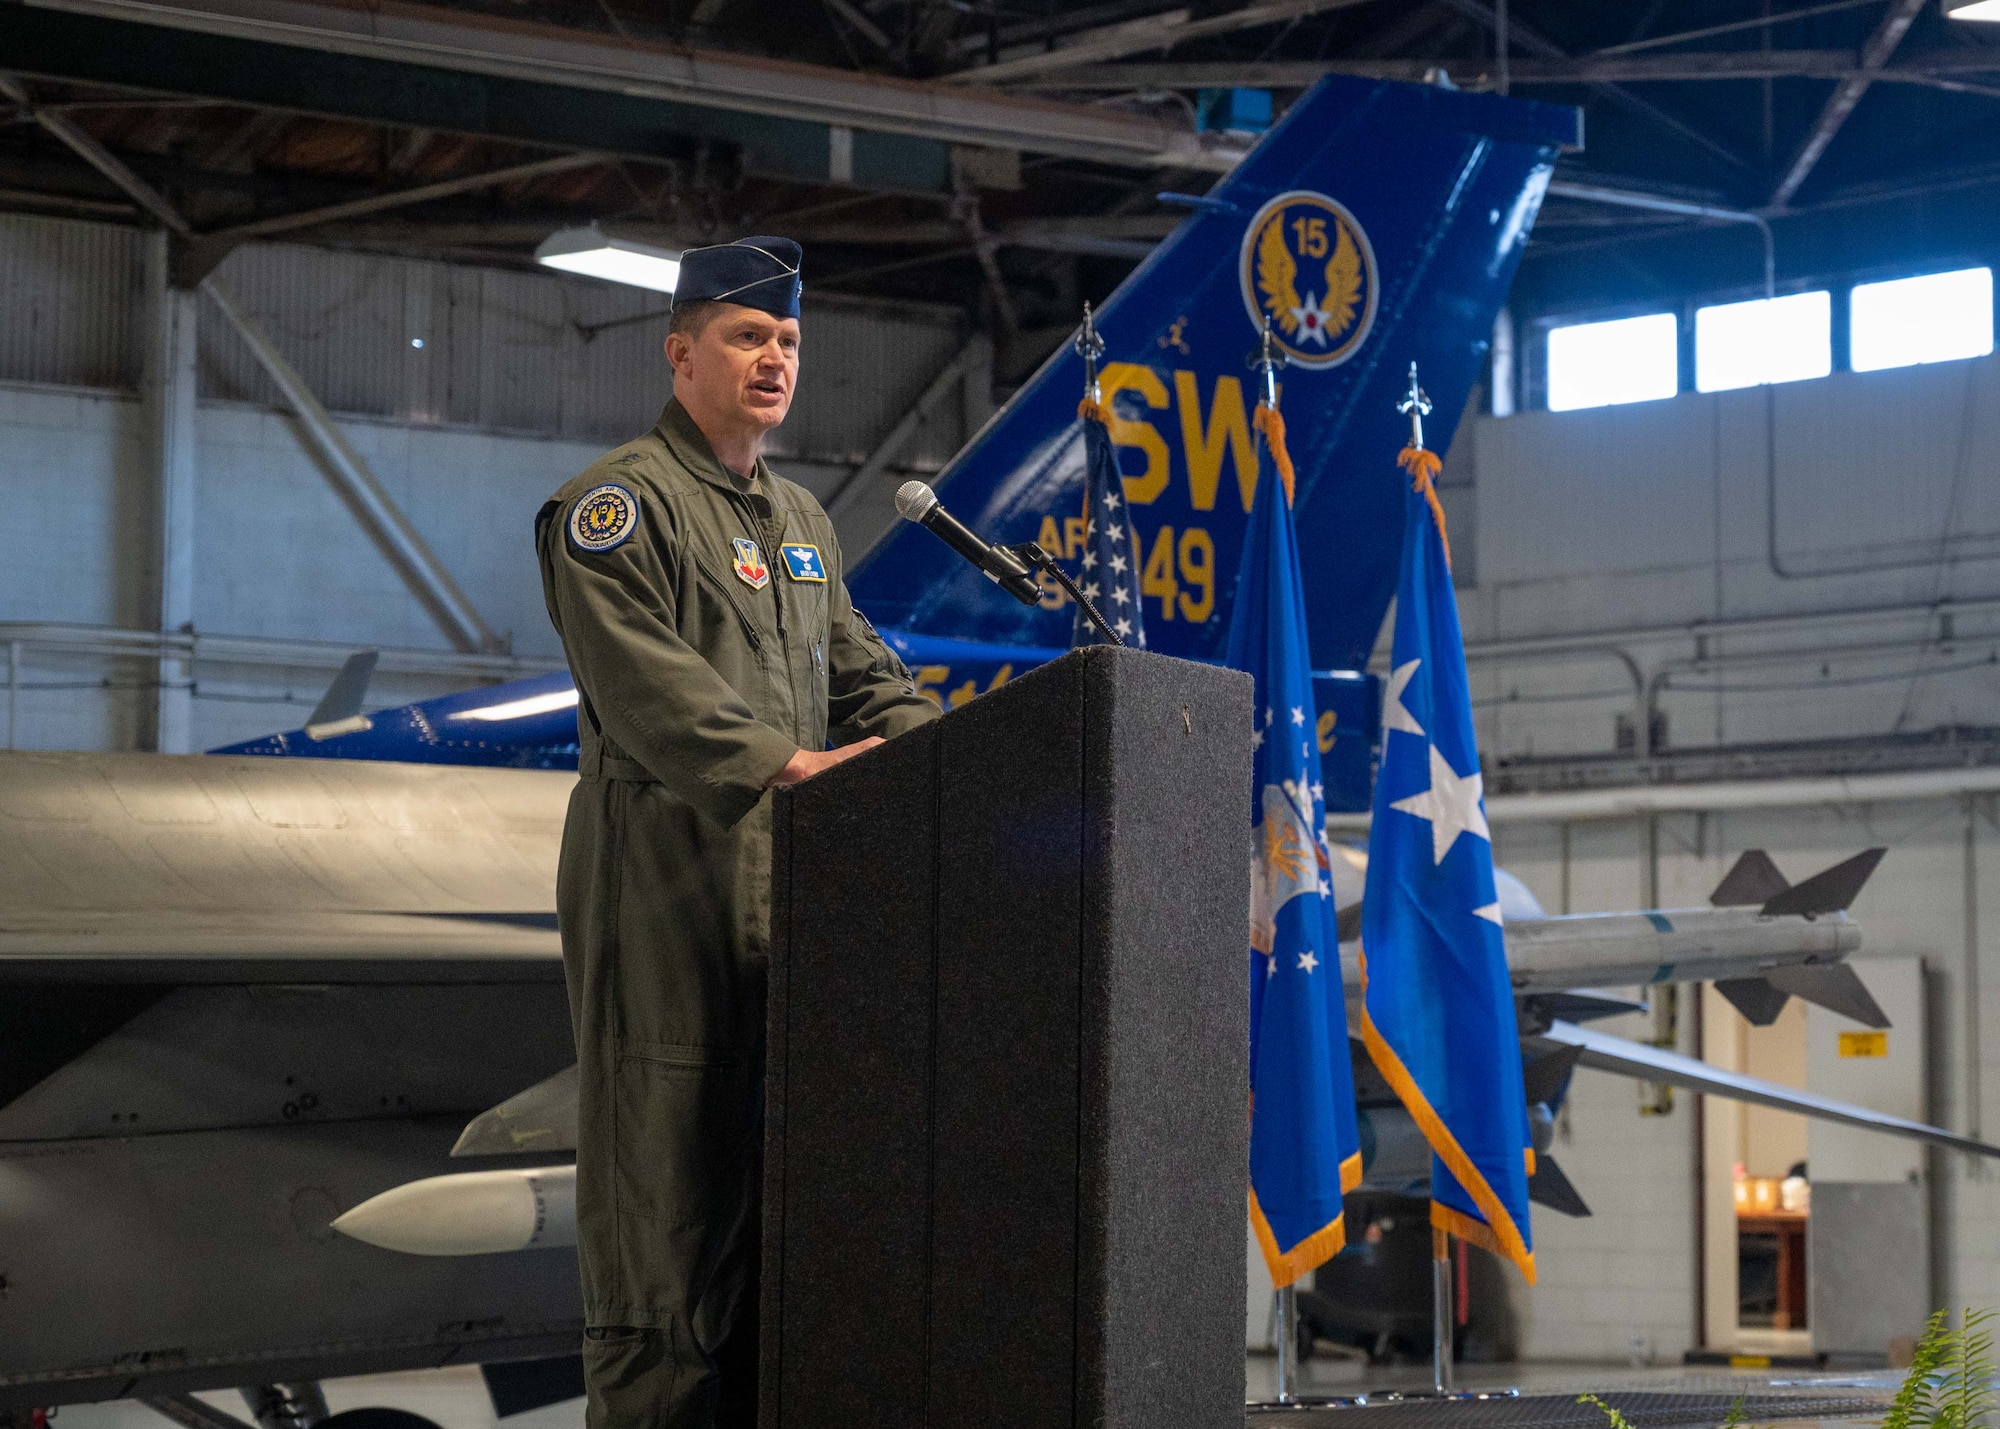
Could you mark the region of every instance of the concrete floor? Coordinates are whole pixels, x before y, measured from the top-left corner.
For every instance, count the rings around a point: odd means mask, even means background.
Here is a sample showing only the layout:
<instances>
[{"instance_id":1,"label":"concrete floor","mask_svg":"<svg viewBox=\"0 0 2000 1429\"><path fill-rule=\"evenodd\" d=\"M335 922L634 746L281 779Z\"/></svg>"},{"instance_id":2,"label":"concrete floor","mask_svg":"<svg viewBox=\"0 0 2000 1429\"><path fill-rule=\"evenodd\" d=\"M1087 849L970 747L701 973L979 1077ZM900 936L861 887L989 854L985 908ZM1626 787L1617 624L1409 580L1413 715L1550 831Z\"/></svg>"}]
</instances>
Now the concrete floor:
<instances>
[{"instance_id":1,"label":"concrete floor","mask_svg":"<svg viewBox=\"0 0 2000 1429\"><path fill-rule=\"evenodd\" d=\"M1842 1384L1894 1385L1894 1374L1853 1376L1793 1375L1769 1371L1690 1370L1679 1367L1644 1369L1582 1364L1540 1363L1525 1365L1458 1365L1458 1388L1516 1387L1530 1393L1573 1393L1631 1388L1678 1389L1729 1392L1779 1383L1828 1382ZM497 1429L498 1423L476 1366L327 1380L323 1386L332 1411L367 1406L394 1407L422 1415L446 1429ZM1303 1365L1297 1393L1307 1396L1429 1387L1429 1367L1372 1368L1361 1361L1321 1355ZM51 1429L169 1429L169 1421L135 1401L66 1406L59 1411ZM580 1398L508 1418L507 1429L582 1429L585 1405ZM1275 1392L1275 1359L1269 1355L1251 1355L1246 1362L1246 1398L1267 1401ZM245 1404L233 1390L201 1395L226 1413L245 1418Z\"/></svg>"}]
</instances>

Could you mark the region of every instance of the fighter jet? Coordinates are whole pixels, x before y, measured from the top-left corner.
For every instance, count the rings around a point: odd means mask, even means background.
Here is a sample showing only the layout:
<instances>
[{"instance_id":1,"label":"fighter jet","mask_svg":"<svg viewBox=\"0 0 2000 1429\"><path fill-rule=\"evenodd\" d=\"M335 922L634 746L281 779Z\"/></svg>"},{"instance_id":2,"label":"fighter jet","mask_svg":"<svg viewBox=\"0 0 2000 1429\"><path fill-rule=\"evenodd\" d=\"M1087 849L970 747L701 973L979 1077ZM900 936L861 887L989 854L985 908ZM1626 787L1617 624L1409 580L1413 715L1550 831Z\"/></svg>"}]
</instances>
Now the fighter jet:
<instances>
[{"instance_id":1,"label":"fighter jet","mask_svg":"<svg viewBox=\"0 0 2000 1429\"><path fill-rule=\"evenodd\" d=\"M210 756L0 754L0 1376L0 1412L135 1395L191 1429L227 1429L233 1421L191 1391L238 1386L264 1429L305 1429L323 1415L317 1379L397 1368L573 1355L582 1325L573 1255L564 1247L574 1112L562 1075L573 1059L553 914L556 850L575 759L576 689L560 673L391 711L364 712L359 675L338 687L302 729ZM1183 205L1191 215L1100 309L1101 374L1145 556L1140 595L1174 614L1148 623L1154 650L1214 659L1226 634L1233 572L1257 477L1243 388L1243 354L1267 321L1289 351L1285 385L1301 540L1321 556L1308 587L1316 665L1361 666L1392 589L1402 497L1394 467L1401 375L1415 358L1441 417L1462 410L1559 151L1581 144L1574 109L1336 76L1307 92L1234 172ZM1071 615L1058 594L1026 609L908 529L879 543L851 584L858 601L949 703L1067 644ZM1032 378L936 482L941 497L986 536L1074 553L1081 540L1080 357L1063 350ZM1628 1005L1573 985L1623 963L1693 967L1650 919L1622 954L1613 929L1566 965L1554 953L1523 994L1536 1038L1588 1037L1573 1019ZM1800 954L1710 959L1701 976L1770 977L1765 965L1827 962L1826 919L1775 915ZM1576 1051L1586 1066L1659 1053L1602 1039ZM1376 1117L1377 1167L1391 1167L1393 1127ZM1796 1092L1745 1087L1726 1094L1768 1096L1809 1111ZM1890 1130L1870 1112L1819 1107Z\"/></svg>"}]
</instances>

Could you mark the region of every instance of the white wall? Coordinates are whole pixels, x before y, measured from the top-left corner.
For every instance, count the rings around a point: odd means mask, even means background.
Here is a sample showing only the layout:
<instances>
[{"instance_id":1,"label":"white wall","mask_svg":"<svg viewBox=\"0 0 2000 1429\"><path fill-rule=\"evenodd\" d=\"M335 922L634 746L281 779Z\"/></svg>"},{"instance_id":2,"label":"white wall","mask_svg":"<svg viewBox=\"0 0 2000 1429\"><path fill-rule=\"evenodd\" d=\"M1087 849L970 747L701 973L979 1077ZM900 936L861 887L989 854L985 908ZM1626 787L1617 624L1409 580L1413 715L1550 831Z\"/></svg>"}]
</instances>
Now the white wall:
<instances>
[{"instance_id":1,"label":"white wall","mask_svg":"<svg viewBox=\"0 0 2000 1429\"><path fill-rule=\"evenodd\" d=\"M1477 420L1461 430L1453 463L1470 456L1477 493L1477 584L1460 592L1468 642L1790 613L1869 608L2000 593L2000 358L1990 358L1630 406ZM1818 659L1756 660L1706 671L1674 670L1663 704L1676 745L1787 740L1991 723L2000 669L1953 669L1992 654L2000 620L1960 616L1956 648L1916 653L1922 619L1817 630L1813 639L1711 635L1706 652L1731 661L1759 651L1885 642L1889 649ZM1602 657L1476 665L1474 687L1488 757L1610 750L1614 717L1631 706L1630 680L1612 659ZM1645 668L1695 654L1692 640L1624 642ZM1776 566L1766 509L1775 490Z\"/></svg>"},{"instance_id":2,"label":"white wall","mask_svg":"<svg viewBox=\"0 0 2000 1429\"><path fill-rule=\"evenodd\" d=\"M1874 748L1945 726L2000 727L2000 619L1961 610L1945 643L1934 617L1809 619L1829 613L2000 595L2000 358L1793 384L1767 393L1746 391L1586 412L1477 419L1462 429L1452 457L1477 511L1477 578L1459 589L1489 786L1582 778L1614 748L1614 720L1635 707L1626 656L1646 682L1665 676L1669 755L1704 746L1843 740ZM1970 810L1959 800L1660 818L1652 870L1636 822L1580 823L1562 828L1511 824L1495 828L1495 854L1555 910L1584 912L1643 907L1651 883L1662 906L1701 904L1741 850L1764 847L1795 881L1871 845L1891 851L1854 908L1869 957L1921 957L1929 979L1931 1118L1991 1139L1999 1109L1994 1051L1979 1034L2000 987L2000 827L1986 798ZM1679 1094L1671 1115L1642 1117L1632 1082L1582 1070L1553 1152L1597 1214L1585 1222L1534 1212L1541 1285L1527 1294L1531 1357L1625 1362L1638 1339L1654 1359L1671 1360L1699 1341L1700 1140L1694 1099ZM1929 1156L1936 1304L2000 1305L2000 1175L1957 1156ZM1605 631L1605 650L1580 656L1512 653L1481 658L1480 645ZM1747 635L1704 635L1697 622L1752 616L1807 617ZM1700 1052L1693 998L1683 997L1679 1049ZM1735 772L1751 777L1775 755L1746 755ZM1633 1018L1604 1029L1647 1037L1652 1027ZM1971 824L1973 929L1968 936L1968 818ZM1662 777L1634 760L1619 777ZM1768 515L1775 491L1776 562Z\"/></svg>"}]
</instances>

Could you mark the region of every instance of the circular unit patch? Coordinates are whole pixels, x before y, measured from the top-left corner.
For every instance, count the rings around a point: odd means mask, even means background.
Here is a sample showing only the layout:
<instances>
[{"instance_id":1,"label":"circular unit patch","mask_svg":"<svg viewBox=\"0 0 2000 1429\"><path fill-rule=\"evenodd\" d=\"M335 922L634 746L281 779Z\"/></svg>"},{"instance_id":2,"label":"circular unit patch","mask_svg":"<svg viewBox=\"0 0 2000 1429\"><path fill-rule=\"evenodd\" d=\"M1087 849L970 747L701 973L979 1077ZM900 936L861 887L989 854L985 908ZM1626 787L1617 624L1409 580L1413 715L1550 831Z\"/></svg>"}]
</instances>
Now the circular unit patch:
<instances>
[{"instance_id":1,"label":"circular unit patch","mask_svg":"<svg viewBox=\"0 0 2000 1429\"><path fill-rule=\"evenodd\" d=\"M1268 316L1276 340L1291 362L1310 369L1338 366L1354 354L1371 330L1377 304L1377 269L1371 243L1353 214L1326 194L1297 189L1274 197L1260 209L1246 230L1240 256L1240 282L1246 310L1259 329Z\"/></svg>"},{"instance_id":2,"label":"circular unit patch","mask_svg":"<svg viewBox=\"0 0 2000 1429\"><path fill-rule=\"evenodd\" d=\"M569 537L578 549L587 552L602 552L615 548L628 539L638 524L638 505L632 493L621 485L608 483L592 489L574 502L568 523Z\"/></svg>"}]
</instances>

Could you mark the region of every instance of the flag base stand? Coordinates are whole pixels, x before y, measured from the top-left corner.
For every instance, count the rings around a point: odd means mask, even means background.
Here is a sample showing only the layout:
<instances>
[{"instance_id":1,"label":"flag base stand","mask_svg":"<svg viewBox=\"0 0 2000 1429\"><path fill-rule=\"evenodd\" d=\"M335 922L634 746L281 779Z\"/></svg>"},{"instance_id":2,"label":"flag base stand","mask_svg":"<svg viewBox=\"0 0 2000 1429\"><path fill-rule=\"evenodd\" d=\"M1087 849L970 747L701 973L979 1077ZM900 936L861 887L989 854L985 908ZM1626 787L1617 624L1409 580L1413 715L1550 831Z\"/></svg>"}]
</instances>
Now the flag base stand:
<instances>
[{"instance_id":1,"label":"flag base stand","mask_svg":"<svg viewBox=\"0 0 2000 1429\"><path fill-rule=\"evenodd\" d=\"M1433 1394L1440 1397L1452 1393L1453 1307L1449 1233L1433 1225L1432 1234L1433 1262Z\"/></svg>"},{"instance_id":2,"label":"flag base stand","mask_svg":"<svg viewBox=\"0 0 2000 1429\"><path fill-rule=\"evenodd\" d=\"M1396 1404L1430 1404L1511 1401L1521 1399L1519 1388L1507 1387L1496 1389L1438 1392L1427 1390L1372 1391L1360 1394L1340 1396L1303 1396L1284 1401L1272 1400L1252 1400L1245 1403L1246 1416L1278 1412L1293 1413L1310 1410L1334 1410Z\"/></svg>"},{"instance_id":3,"label":"flag base stand","mask_svg":"<svg viewBox=\"0 0 2000 1429\"><path fill-rule=\"evenodd\" d=\"M1449 1387L1449 1354L1445 1358L1445 1385L1428 1390L1367 1391L1359 1394L1310 1396L1298 1394L1298 1312L1295 1287L1287 1286L1275 1292L1276 1395L1269 1400L1245 1400L1246 1415L1319 1409L1337 1409L1405 1402L1487 1401L1520 1398L1517 1387L1458 1392ZM1448 1259L1435 1262L1446 1269L1435 1273L1446 1277L1433 1283L1441 1293L1442 1309L1434 1324L1445 1329L1444 1343L1449 1346L1451 1299Z\"/></svg>"}]
</instances>

